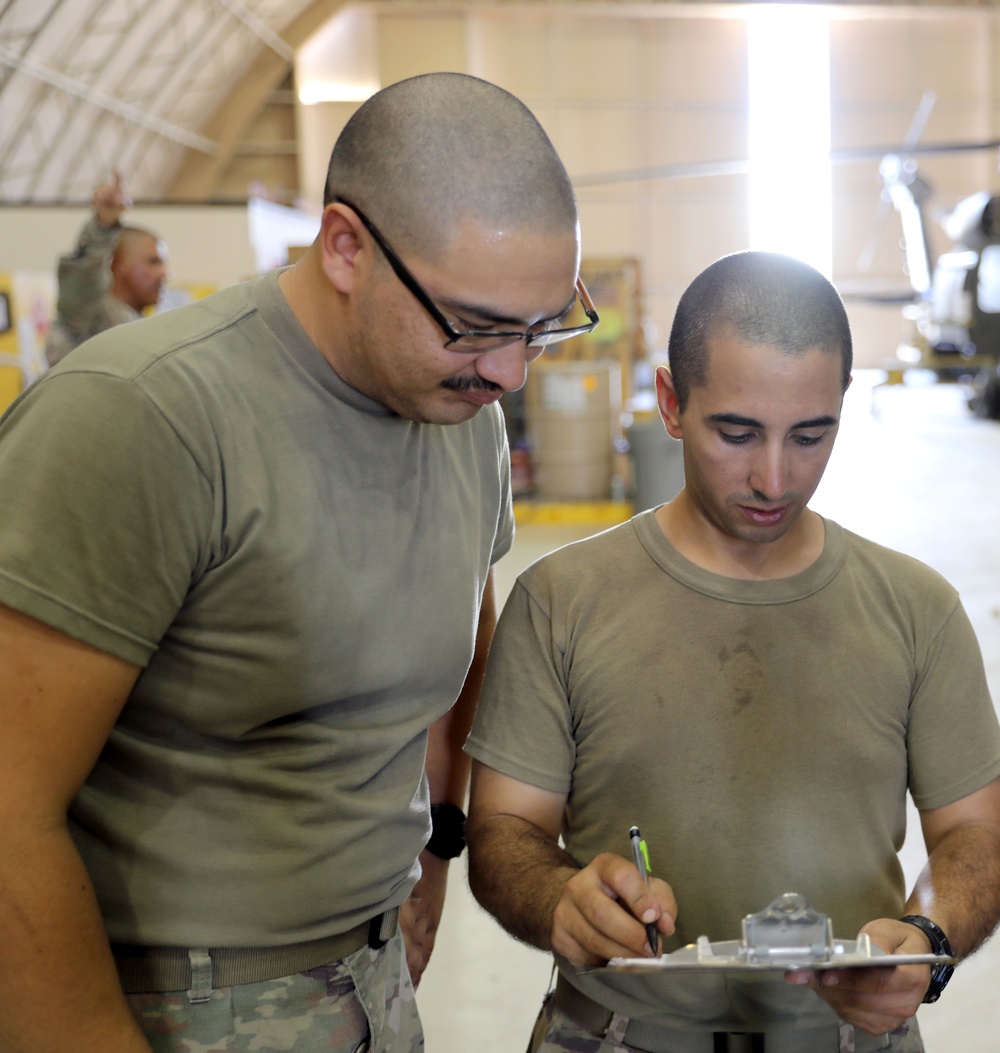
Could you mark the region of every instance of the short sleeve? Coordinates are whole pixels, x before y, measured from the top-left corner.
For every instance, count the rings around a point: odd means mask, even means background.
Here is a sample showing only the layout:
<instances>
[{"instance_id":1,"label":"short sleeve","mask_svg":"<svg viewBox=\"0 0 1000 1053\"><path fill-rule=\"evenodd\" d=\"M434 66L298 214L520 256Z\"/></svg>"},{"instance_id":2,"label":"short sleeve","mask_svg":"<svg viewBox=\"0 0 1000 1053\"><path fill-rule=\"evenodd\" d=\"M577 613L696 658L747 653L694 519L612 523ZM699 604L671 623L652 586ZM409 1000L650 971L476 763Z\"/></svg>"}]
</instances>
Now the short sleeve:
<instances>
[{"instance_id":1,"label":"short sleeve","mask_svg":"<svg viewBox=\"0 0 1000 1053\"><path fill-rule=\"evenodd\" d=\"M931 640L914 688L907 734L910 791L917 809L925 810L947 805L979 789L1000 774L1000 729L987 684L980 648L964 608L957 601L954 609Z\"/></svg>"},{"instance_id":2,"label":"short sleeve","mask_svg":"<svg viewBox=\"0 0 1000 1053\"><path fill-rule=\"evenodd\" d=\"M86 643L131 662L145 665L179 608L194 575L210 554L209 539L216 497L205 474L169 422L130 379L96 373L67 371L45 377L13 405L0 424L0 490L4 504L4 528L0 535L0 601Z\"/></svg>"}]
</instances>

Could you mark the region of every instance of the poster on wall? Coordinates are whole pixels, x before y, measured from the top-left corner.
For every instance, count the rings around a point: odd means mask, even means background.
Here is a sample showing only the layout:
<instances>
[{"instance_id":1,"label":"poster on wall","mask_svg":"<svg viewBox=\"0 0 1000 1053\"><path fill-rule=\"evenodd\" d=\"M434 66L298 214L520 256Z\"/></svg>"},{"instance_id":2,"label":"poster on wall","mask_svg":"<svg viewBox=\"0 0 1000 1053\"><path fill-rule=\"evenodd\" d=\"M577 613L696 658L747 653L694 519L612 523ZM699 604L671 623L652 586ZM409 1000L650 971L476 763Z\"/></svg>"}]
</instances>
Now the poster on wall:
<instances>
[{"instance_id":1,"label":"poster on wall","mask_svg":"<svg viewBox=\"0 0 1000 1053\"><path fill-rule=\"evenodd\" d=\"M4 410L17 395L42 374L46 367L44 350L55 309L56 282L53 274L40 272L0 272L0 411Z\"/></svg>"},{"instance_id":2,"label":"poster on wall","mask_svg":"<svg viewBox=\"0 0 1000 1053\"><path fill-rule=\"evenodd\" d=\"M11 303L12 276L5 272L0 272L0 413L4 410L22 389L23 383L18 347L17 335L14 330Z\"/></svg>"},{"instance_id":3,"label":"poster on wall","mask_svg":"<svg viewBox=\"0 0 1000 1053\"><path fill-rule=\"evenodd\" d=\"M47 367L44 351L55 313L57 286L55 275L47 272L14 271L12 277L11 308L18 339L18 350L25 386L33 382Z\"/></svg>"},{"instance_id":4,"label":"poster on wall","mask_svg":"<svg viewBox=\"0 0 1000 1053\"><path fill-rule=\"evenodd\" d=\"M586 257L581 261L580 274L600 316L600 324L590 333L556 346L558 354L553 356L583 360L615 359L620 365L622 393L626 399L633 393L633 364L645 356L643 333L640 321L642 317L640 263L636 257Z\"/></svg>"}]
</instances>

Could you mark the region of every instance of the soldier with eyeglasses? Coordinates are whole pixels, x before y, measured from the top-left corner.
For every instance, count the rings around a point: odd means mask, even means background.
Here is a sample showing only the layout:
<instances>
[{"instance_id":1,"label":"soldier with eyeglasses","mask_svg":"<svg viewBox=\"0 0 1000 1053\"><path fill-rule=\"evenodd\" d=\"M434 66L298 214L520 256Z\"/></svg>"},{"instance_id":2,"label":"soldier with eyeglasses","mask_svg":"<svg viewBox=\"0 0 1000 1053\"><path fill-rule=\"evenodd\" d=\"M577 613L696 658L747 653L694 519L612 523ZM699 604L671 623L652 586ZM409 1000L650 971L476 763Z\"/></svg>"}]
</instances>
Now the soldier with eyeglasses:
<instances>
[{"instance_id":1,"label":"soldier with eyeglasses","mask_svg":"<svg viewBox=\"0 0 1000 1053\"><path fill-rule=\"evenodd\" d=\"M431 951L443 904L448 861L462 851L468 761L461 755L495 619L491 567L513 540L508 453L499 398L525 383L527 366L549 344L592 329L599 319L579 278L580 232L573 188L548 138L524 104L492 84L461 74L431 74L391 85L357 109L333 148L319 236L300 262L173 312L109 331L86 343L21 397L0 423L0 486L7 497L0 541L0 919L0 1048L21 1051L71 1047L77 1053L242 1049L415 1051L424 1048L413 993Z\"/></svg>"}]
</instances>

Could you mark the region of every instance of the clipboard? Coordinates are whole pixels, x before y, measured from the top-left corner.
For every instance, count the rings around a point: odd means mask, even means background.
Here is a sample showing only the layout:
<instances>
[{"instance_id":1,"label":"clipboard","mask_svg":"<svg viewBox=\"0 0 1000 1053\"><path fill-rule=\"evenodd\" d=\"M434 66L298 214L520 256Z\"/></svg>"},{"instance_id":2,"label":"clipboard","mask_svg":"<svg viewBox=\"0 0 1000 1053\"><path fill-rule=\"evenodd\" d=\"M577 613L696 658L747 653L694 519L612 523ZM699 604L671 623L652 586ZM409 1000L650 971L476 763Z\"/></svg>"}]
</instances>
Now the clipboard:
<instances>
[{"instance_id":1,"label":"clipboard","mask_svg":"<svg viewBox=\"0 0 1000 1053\"><path fill-rule=\"evenodd\" d=\"M945 954L891 954L872 944L867 934L861 934L857 940L834 939L829 917L811 908L804 897L795 893L785 893L761 911L743 918L741 940L713 941L702 935L695 943L658 958L614 958L604 968L611 971L629 973L653 973L669 971L776 972L803 969L825 970L899 966L913 964L954 965L958 960Z\"/></svg>"}]
</instances>

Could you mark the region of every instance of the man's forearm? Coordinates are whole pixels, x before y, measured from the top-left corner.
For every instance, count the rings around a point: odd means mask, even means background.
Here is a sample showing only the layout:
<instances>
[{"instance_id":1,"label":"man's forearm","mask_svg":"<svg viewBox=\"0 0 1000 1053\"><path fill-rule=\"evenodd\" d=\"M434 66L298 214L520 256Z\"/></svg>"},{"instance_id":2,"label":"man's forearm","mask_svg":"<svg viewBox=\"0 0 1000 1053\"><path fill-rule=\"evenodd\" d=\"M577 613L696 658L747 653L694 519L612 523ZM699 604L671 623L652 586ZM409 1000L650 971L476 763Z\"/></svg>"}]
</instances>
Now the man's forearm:
<instances>
[{"instance_id":1,"label":"man's forearm","mask_svg":"<svg viewBox=\"0 0 1000 1053\"><path fill-rule=\"evenodd\" d=\"M429 727L428 736L426 768L431 803L435 804L450 803L464 809L468 785L471 762L462 749L472 718L472 713L467 713L464 707L469 704L474 714L475 698L470 701L460 696L454 707Z\"/></svg>"},{"instance_id":2,"label":"man's forearm","mask_svg":"<svg viewBox=\"0 0 1000 1053\"><path fill-rule=\"evenodd\" d=\"M426 766L431 803L450 803L464 809L468 786L471 761L463 749L474 719L483 680L488 653L496 622L496 610L492 571L483 594L472 661L464 682L462 690L452 708L429 728Z\"/></svg>"},{"instance_id":3,"label":"man's forearm","mask_svg":"<svg viewBox=\"0 0 1000 1053\"><path fill-rule=\"evenodd\" d=\"M70 328L84 331L93 326L95 316L100 309L101 299L109 293L112 282L110 263L121 231L116 227L106 228L93 217L82 229L75 252L60 259L58 271L58 297L57 308L60 316Z\"/></svg>"},{"instance_id":4,"label":"man's forearm","mask_svg":"<svg viewBox=\"0 0 1000 1053\"><path fill-rule=\"evenodd\" d=\"M917 880L906 906L906 913L920 914L931 918L944 930L957 956L963 958L973 953L992 933L1000 920L1000 831L993 823L969 823L948 833L935 848Z\"/></svg>"},{"instance_id":5,"label":"man's forearm","mask_svg":"<svg viewBox=\"0 0 1000 1053\"><path fill-rule=\"evenodd\" d=\"M511 816L495 816L478 822L471 818L469 872L470 885L478 902L495 917L512 936L540 950L552 951L552 930L555 910L568 880L581 869L581 865L543 831L525 820Z\"/></svg>"},{"instance_id":6,"label":"man's forearm","mask_svg":"<svg viewBox=\"0 0 1000 1053\"><path fill-rule=\"evenodd\" d=\"M129 1009L120 988L96 900L86 871L66 831L51 831L32 836L11 834L9 827L0 848L0 1053L110 1053L151 1053Z\"/></svg>"}]
</instances>

